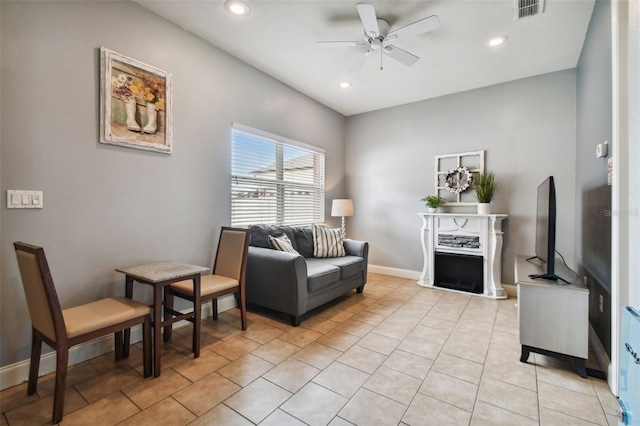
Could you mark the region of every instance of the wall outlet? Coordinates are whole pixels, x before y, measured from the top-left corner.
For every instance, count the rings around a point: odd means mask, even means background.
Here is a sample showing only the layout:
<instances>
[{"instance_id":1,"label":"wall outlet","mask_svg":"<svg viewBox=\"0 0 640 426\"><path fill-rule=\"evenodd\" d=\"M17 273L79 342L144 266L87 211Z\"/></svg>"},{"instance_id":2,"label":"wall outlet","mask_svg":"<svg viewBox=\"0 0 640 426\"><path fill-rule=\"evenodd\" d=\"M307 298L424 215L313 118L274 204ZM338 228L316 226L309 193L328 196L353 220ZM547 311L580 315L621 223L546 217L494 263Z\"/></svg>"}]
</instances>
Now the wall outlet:
<instances>
[{"instance_id":1,"label":"wall outlet","mask_svg":"<svg viewBox=\"0 0 640 426\"><path fill-rule=\"evenodd\" d=\"M602 314L604 311L604 300L603 295L599 295L599 309Z\"/></svg>"}]
</instances>

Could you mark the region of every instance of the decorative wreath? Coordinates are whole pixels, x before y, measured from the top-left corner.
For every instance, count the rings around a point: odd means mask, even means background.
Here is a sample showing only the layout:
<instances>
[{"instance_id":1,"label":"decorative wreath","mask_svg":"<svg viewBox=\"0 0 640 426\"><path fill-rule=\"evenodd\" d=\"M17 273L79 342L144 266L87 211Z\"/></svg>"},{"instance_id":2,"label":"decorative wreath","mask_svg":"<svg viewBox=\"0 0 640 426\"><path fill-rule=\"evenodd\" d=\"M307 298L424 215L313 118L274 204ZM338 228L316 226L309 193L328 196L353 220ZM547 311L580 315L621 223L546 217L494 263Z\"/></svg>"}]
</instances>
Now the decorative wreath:
<instances>
[{"instance_id":1,"label":"decorative wreath","mask_svg":"<svg viewBox=\"0 0 640 426\"><path fill-rule=\"evenodd\" d=\"M473 177L471 173L468 168L464 167L458 167L448 171L445 175L445 189L453 193L461 193L465 191L470 187L472 183ZM461 176L463 175L467 176L466 180L461 181Z\"/></svg>"}]
</instances>

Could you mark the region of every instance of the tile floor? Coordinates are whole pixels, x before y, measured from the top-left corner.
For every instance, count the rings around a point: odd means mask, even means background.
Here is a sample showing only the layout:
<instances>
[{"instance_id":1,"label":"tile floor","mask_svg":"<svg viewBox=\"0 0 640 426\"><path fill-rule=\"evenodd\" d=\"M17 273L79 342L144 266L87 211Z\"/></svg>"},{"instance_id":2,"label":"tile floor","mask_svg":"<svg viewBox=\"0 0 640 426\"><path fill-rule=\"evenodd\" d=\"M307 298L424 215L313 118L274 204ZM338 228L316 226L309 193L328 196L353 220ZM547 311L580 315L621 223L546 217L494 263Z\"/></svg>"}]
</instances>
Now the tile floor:
<instances>
[{"instance_id":1,"label":"tile floor","mask_svg":"<svg viewBox=\"0 0 640 426\"><path fill-rule=\"evenodd\" d=\"M203 320L202 354L195 360L190 353L190 325L176 329L172 342L163 345L163 374L158 378L142 378L140 345L134 346L129 360L114 362L112 352L70 368L63 425L351 425L617 425L617 403L604 380L579 378L570 365L545 356L531 355L528 365L519 362L520 353L515 299L497 301L420 287L412 281L372 273L362 295L353 292L319 311L295 329L283 319L270 318L264 314L250 313L249 330L241 332L237 308L220 314L219 321ZM26 396L26 383L0 392L1 425L40 425L49 423L52 409L53 374L40 379L37 395Z\"/></svg>"}]
</instances>

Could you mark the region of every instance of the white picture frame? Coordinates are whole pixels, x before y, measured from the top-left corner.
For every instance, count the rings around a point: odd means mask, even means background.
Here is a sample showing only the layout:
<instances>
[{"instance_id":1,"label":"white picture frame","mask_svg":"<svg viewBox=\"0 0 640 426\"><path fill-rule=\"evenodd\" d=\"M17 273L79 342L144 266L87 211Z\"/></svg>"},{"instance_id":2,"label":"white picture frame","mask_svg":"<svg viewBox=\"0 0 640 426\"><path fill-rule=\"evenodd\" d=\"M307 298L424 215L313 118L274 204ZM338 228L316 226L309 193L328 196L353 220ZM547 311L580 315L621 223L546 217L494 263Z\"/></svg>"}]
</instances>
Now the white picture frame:
<instances>
[{"instance_id":1,"label":"white picture frame","mask_svg":"<svg viewBox=\"0 0 640 426\"><path fill-rule=\"evenodd\" d=\"M435 194L441 195L446 201L446 205L451 206L474 206L478 204L473 195L475 192L472 185L459 192L451 192L445 183L446 176L452 171L456 169L465 168L471 175L473 179L485 171L485 150L480 151L466 152L451 154L435 155L435 169L434 184Z\"/></svg>"},{"instance_id":2,"label":"white picture frame","mask_svg":"<svg viewBox=\"0 0 640 426\"><path fill-rule=\"evenodd\" d=\"M101 47L100 94L100 143L108 144L169 154L172 154L172 75L167 72L120 54L105 47Z\"/></svg>"}]
</instances>

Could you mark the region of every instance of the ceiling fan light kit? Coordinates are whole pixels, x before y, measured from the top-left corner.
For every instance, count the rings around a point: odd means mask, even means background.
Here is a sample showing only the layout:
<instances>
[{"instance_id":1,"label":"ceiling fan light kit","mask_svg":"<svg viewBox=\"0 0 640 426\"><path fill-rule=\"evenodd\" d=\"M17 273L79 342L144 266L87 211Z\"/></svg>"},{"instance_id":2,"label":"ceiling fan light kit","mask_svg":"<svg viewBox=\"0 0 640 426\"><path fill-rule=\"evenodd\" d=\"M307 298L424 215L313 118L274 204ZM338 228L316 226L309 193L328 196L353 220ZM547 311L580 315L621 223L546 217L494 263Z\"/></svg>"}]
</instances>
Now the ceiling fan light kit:
<instances>
[{"instance_id":1,"label":"ceiling fan light kit","mask_svg":"<svg viewBox=\"0 0 640 426\"><path fill-rule=\"evenodd\" d=\"M378 19L373 5L367 4L357 4L357 10L361 20L364 31L364 36L365 42L353 41L333 41L317 42L316 45L324 47L365 47L366 49L356 61L349 67L349 72L356 72L361 69L373 51L380 51L395 60L406 66L413 66L419 59L419 57L397 47L389 44L393 41L416 36L432 31L438 28L440 24L438 17L435 15L422 19L397 30L391 31L389 24L386 20Z\"/></svg>"}]
</instances>

